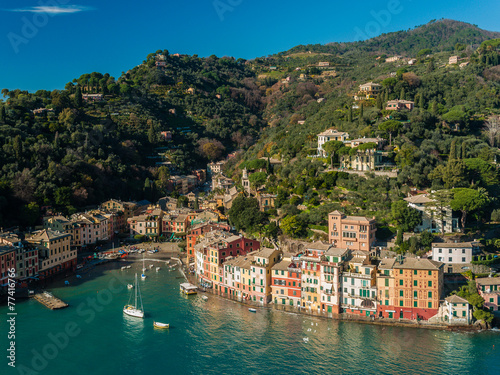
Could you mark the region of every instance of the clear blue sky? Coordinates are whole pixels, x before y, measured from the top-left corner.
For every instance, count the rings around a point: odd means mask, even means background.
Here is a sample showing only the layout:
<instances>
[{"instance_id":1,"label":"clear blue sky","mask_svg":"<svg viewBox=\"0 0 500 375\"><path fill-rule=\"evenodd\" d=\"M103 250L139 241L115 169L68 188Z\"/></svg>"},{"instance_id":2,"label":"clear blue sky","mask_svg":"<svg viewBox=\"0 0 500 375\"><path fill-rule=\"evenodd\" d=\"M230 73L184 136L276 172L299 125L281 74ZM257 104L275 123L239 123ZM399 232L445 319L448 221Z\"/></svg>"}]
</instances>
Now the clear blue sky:
<instances>
[{"instance_id":1,"label":"clear blue sky","mask_svg":"<svg viewBox=\"0 0 500 375\"><path fill-rule=\"evenodd\" d=\"M421 0L319 1L209 0L156 1L150 0L135 1L127 0L18 0L14 2L3 1L0 7L0 88L31 90L64 88L64 84L83 74L97 71L118 77L121 73L142 62L148 53L167 48L172 53L242 57L248 59L280 52L300 44L354 41L360 29L367 35L407 29L426 23L432 19L449 18L476 24L481 28L500 32L500 1L486 0L479 2L459 0L449 1ZM374 14L386 15L377 20Z\"/></svg>"}]
</instances>

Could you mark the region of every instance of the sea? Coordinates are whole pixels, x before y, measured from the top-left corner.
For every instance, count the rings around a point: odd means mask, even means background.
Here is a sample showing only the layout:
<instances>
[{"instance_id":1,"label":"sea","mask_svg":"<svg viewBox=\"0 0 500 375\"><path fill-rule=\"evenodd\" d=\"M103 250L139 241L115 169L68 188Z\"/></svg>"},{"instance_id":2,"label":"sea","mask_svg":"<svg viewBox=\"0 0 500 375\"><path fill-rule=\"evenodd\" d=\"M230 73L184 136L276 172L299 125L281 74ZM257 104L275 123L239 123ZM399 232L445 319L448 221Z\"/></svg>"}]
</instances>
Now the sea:
<instances>
[{"instance_id":1,"label":"sea","mask_svg":"<svg viewBox=\"0 0 500 375\"><path fill-rule=\"evenodd\" d=\"M144 320L123 315L123 307L128 303L131 292L127 287L141 271L142 263L134 264L131 269L122 270L111 264L98 267L78 279L73 276L67 279L71 285L55 284L48 288L53 294L69 304L69 308L52 311L34 300L16 300L15 313L14 340L8 339L7 335L10 325L7 305L0 308L2 318L0 342L3 350L0 366L0 374L104 374L108 375L173 374L449 374L500 374L500 334L497 329L475 333L464 333L412 328L370 325L353 322L341 322L279 311L269 308L258 308L256 313L250 312L247 306L209 294L206 302L201 297L202 293L188 297L180 293L179 284L185 281L179 270L170 270L164 262L155 262L161 268L157 273L154 268L146 272L148 279L138 281L146 315ZM154 328L153 321L171 324L167 331ZM8 358L11 341L15 344L15 364Z\"/></svg>"}]
</instances>

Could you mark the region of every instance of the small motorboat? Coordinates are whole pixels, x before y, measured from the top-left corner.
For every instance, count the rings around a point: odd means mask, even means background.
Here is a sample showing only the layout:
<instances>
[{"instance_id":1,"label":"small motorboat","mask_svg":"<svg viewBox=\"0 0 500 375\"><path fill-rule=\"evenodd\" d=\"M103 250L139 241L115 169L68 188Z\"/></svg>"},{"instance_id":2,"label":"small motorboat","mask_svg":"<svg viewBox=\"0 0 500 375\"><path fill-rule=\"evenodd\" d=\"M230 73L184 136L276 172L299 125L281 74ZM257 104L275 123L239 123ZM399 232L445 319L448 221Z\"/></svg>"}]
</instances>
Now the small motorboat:
<instances>
[{"instance_id":1,"label":"small motorboat","mask_svg":"<svg viewBox=\"0 0 500 375\"><path fill-rule=\"evenodd\" d=\"M132 289L133 288L133 284L128 284L127 287L128 289Z\"/></svg>"},{"instance_id":2,"label":"small motorboat","mask_svg":"<svg viewBox=\"0 0 500 375\"><path fill-rule=\"evenodd\" d=\"M152 264L150 264L149 267L151 269L155 266Z\"/></svg>"},{"instance_id":3,"label":"small motorboat","mask_svg":"<svg viewBox=\"0 0 500 375\"><path fill-rule=\"evenodd\" d=\"M161 268L160 267L156 267L156 272L158 272Z\"/></svg>"},{"instance_id":4,"label":"small motorboat","mask_svg":"<svg viewBox=\"0 0 500 375\"><path fill-rule=\"evenodd\" d=\"M127 267L126 266L122 266L121 269L122 271L126 269Z\"/></svg>"},{"instance_id":5,"label":"small motorboat","mask_svg":"<svg viewBox=\"0 0 500 375\"><path fill-rule=\"evenodd\" d=\"M127 269L130 269L131 267L131 265L126 266Z\"/></svg>"},{"instance_id":6,"label":"small motorboat","mask_svg":"<svg viewBox=\"0 0 500 375\"><path fill-rule=\"evenodd\" d=\"M201 296L201 298L205 301L209 300L207 299L209 298L205 295Z\"/></svg>"},{"instance_id":7,"label":"small motorboat","mask_svg":"<svg viewBox=\"0 0 500 375\"><path fill-rule=\"evenodd\" d=\"M249 308L249 311L255 313L257 312L257 310L253 308Z\"/></svg>"},{"instance_id":8,"label":"small motorboat","mask_svg":"<svg viewBox=\"0 0 500 375\"><path fill-rule=\"evenodd\" d=\"M145 274L141 274L141 277L143 280L146 279L147 276Z\"/></svg>"},{"instance_id":9,"label":"small motorboat","mask_svg":"<svg viewBox=\"0 0 500 375\"><path fill-rule=\"evenodd\" d=\"M169 328L169 324L157 322L155 321L153 324L155 328L163 329L167 329Z\"/></svg>"},{"instance_id":10,"label":"small motorboat","mask_svg":"<svg viewBox=\"0 0 500 375\"><path fill-rule=\"evenodd\" d=\"M81 279L81 275L77 274L76 277L77 279Z\"/></svg>"}]
</instances>

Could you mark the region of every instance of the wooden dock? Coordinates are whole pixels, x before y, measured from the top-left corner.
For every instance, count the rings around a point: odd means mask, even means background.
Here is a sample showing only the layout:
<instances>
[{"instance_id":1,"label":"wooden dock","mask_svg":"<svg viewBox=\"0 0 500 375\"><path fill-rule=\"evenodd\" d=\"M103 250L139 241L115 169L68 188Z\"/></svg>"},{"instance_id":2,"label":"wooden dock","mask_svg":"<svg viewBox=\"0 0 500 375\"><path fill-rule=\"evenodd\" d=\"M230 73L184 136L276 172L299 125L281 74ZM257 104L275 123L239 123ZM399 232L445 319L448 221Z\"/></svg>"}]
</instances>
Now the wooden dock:
<instances>
[{"instance_id":1,"label":"wooden dock","mask_svg":"<svg viewBox=\"0 0 500 375\"><path fill-rule=\"evenodd\" d=\"M33 298L48 308L52 310L65 308L69 306L69 305L58 298L52 295L52 294L48 292L44 292L42 293L38 293L33 296Z\"/></svg>"}]
</instances>

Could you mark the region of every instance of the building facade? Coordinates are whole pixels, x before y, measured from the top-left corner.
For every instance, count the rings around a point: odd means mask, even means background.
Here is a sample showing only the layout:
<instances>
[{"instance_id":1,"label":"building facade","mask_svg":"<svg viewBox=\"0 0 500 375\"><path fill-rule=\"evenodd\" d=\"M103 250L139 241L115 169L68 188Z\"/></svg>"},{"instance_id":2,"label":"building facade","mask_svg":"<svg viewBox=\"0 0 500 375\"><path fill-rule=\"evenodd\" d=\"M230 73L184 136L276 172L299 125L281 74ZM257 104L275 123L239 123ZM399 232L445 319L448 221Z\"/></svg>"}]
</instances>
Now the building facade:
<instances>
[{"instance_id":1,"label":"building facade","mask_svg":"<svg viewBox=\"0 0 500 375\"><path fill-rule=\"evenodd\" d=\"M365 217L353 216L348 216L338 211L333 211L328 216L328 228L329 242L334 245L334 247L352 250L370 251L370 248L376 240L376 225L375 218L369 219Z\"/></svg>"}]
</instances>

